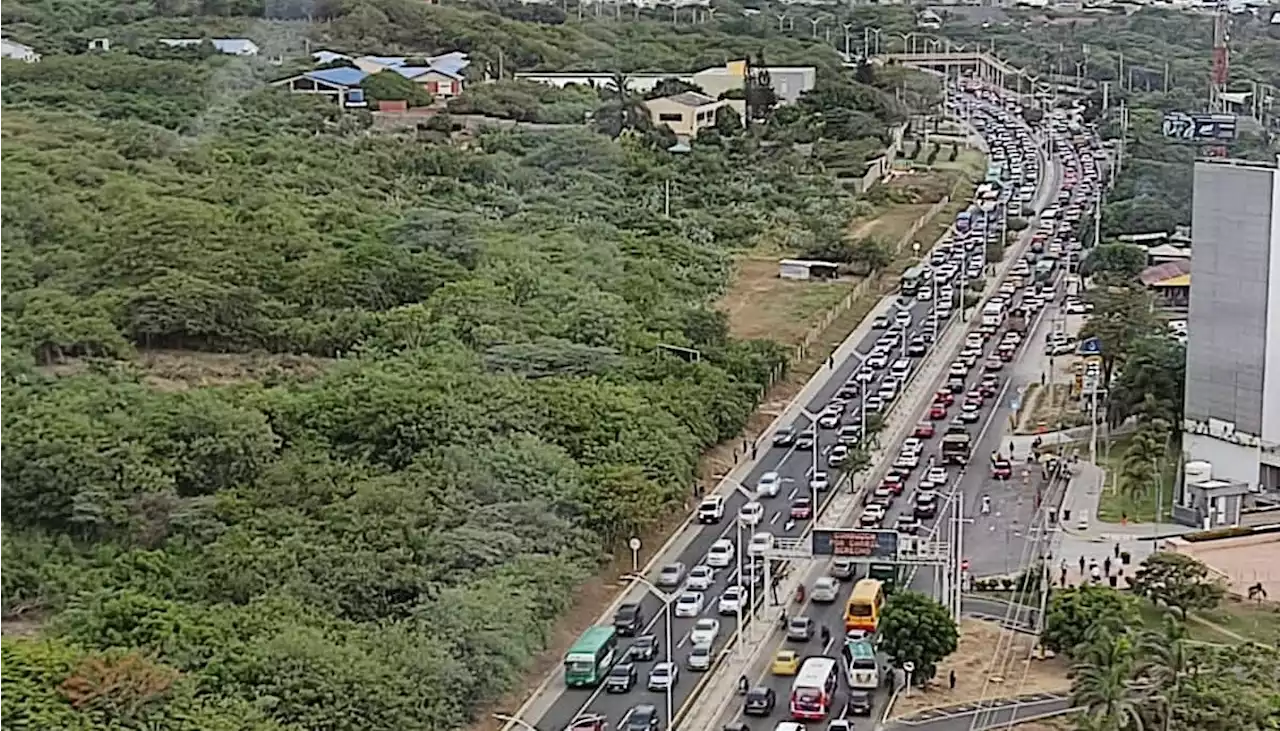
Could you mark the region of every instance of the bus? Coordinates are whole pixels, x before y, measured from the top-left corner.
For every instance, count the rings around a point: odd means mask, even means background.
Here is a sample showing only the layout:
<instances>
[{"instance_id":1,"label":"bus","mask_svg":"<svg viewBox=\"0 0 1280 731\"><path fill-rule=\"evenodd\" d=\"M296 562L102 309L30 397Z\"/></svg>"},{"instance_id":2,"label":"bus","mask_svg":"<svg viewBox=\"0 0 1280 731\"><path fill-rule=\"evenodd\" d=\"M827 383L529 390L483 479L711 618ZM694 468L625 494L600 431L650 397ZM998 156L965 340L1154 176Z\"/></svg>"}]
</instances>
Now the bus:
<instances>
[{"instance_id":1,"label":"bus","mask_svg":"<svg viewBox=\"0 0 1280 731\"><path fill-rule=\"evenodd\" d=\"M920 285L923 279L923 267L919 266L914 266L903 273L900 283L900 293L907 296L914 296L918 291Z\"/></svg>"},{"instance_id":2,"label":"bus","mask_svg":"<svg viewBox=\"0 0 1280 731\"><path fill-rule=\"evenodd\" d=\"M569 650L564 659L564 680L567 687L593 687L598 685L605 677L613 664L617 649L617 636L614 626L596 626L588 629Z\"/></svg>"},{"instance_id":3,"label":"bus","mask_svg":"<svg viewBox=\"0 0 1280 731\"><path fill-rule=\"evenodd\" d=\"M868 639L851 639L846 641L842 653L847 683L851 689L873 691L879 688L881 680L879 663L873 642Z\"/></svg>"},{"instance_id":4,"label":"bus","mask_svg":"<svg viewBox=\"0 0 1280 731\"><path fill-rule=\"evenodd\" d=\"M892 593L898 582L899 576L900 568L897 564L877 563L871 563L868 568L867 577L881 582L883 588L886 593Z\"/></svg>"},{"instance_id":5,"label":"bus","mask_svg":"<svg viewBox=\"0 0 1280 731\"><path fill-rule=\"evenodd\" d=\"M793 719L822 720L832 707L838 684L836 661L832 658L820 656L806 659L800 669L793 683L790 699L790 712Z\"/></svg>"},{"instance_id":6,"label":"bus","mask_svg":"<svg viewBox=\"0 0 1280 731\"><path fill-rule=\"evenodd\" d=\"M881 608L884 601L884 591L882 582L870 578L860 580L856 583L846 606L844 621L846 631L862 630L872 634L876 631Z\"/></svg>"}]
</instances>

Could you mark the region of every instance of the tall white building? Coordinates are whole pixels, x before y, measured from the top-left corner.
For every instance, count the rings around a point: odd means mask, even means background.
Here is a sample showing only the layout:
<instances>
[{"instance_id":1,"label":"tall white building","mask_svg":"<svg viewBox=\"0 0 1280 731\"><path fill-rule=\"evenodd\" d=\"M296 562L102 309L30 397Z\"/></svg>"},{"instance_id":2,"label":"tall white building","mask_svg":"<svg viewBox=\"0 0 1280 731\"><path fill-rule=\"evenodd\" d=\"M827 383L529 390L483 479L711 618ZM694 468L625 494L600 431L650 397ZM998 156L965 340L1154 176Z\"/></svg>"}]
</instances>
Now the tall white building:
<instances>
[{"instance_id":1,"label":"tall white building","mask_svg":"<svg viewBox=\"0 0 1280 731\"><path fill-rule=\"evenodd\" d=\"M1202 473L1208 464L1213 478L1247 485L1250 491L1280 489L1280 172L1275 164L1214 159L1194 163L1191 278L1188 328L1183 449L1188 461Z\"/></svg>"}]
</instances>

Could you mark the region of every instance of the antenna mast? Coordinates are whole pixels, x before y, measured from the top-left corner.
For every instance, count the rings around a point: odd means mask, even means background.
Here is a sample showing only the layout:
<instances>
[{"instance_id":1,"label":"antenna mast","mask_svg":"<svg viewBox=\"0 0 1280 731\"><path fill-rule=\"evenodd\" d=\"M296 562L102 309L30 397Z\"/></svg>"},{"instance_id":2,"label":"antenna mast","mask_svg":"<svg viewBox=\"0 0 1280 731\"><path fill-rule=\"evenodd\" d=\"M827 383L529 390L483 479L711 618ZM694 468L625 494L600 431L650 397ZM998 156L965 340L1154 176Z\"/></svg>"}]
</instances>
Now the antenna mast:
<instances>
[{"instance_id":1,"label":"antenna mast","mask_svg":"<svg viewBox=\"0 0 1280 731\"><path fill-rule=\"evenodd\" d=\"M1220 113L1224 112L1222 96L1225 92L1229 74L1229 57L1228 44L1229 40L1227 7L1225 2L1220 2L1217 6L1214 16L1212 60L1212 66L1210 82L1209 112L1214 113Z\"/></svg>"}]
</instances>

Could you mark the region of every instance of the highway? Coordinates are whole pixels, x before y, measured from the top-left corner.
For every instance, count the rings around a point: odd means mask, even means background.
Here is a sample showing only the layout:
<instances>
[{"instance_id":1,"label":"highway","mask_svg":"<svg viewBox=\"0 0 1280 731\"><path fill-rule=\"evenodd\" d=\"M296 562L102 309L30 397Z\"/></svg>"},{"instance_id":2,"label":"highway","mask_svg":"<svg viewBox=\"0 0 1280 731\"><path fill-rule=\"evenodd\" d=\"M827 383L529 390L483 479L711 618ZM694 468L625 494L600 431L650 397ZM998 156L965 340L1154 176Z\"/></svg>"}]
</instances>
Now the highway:
<instances>
[{"instance_id":1,"label":"highway","mask_svg":"<svg viewBox=\"0 0 1280 731\"><path fill-rule=\"evenodd\" d=\"M840 471L825 464L837 437L835 429L818 429L815 449L809 450L795 446L775 447L762 451L744 486L729 496L722 521L702 528L678 559L689 570L702 563L712 544L721 539L749 542L753 533L765 530L779 537L799 537L810 521L789 519L791 501L808 496L824 508L839 483ZM638 663L639 675L637 686L627 693L609 694L602 687L591 689L566 689L562 680L552 686L558 697L534 724L544 731L560 731L581 715L603 715L616 728L637 704L653 704L661 715L675 715L699 680L685 662L692 648L687 638L696 618L674 618L671 623L673 654L680 668L678 681L670 694L670 709L667 692L651 692L646 689L647 676L654 663L665 660L666 617L662 601L650 594L642 601L645 629L641 634L651 634L657 637L658 653L653 661ZM887 360L891 362L905 354L904 347L913 337L932 332L935 326L932 315L935 299L902 301L913 318L904 338L876 328L858 345L855 355L835 364L825 385L806 407L809 412L818 413L835 398L839 389L865 369L872 379L861 393L873 393L887 376L888 368L872 368L863 362L878 344L893 346ZM717 618L722 626L713 647L718 652L735 632L736 616L718 614L718 601L726 588L738 581L737 563L719 571L705 598L699 618ZM769 471L778 473L782 485L777 497L760 497L766 514L758 527L741 529L737 517L742 506L756 496L748 494ZM841 424L858 425L861 420L861 397L850 397ZM815 469L828 472L832 487L813 494L809 480ZM791 426L798 434L810 426L808 418L802 416ZM633 640L619 638L620 658ZM760 586L759 594L767 594L767 587ZM657 573L646 578L657 583ZM947 323L937 322L939 330Z\"/></svg>"},{"instance_id":2,"label":"highway","mask_svg":"<svg viewBox=\"0 0 1280 731\"><path fill-rule=\"evenodd\" d=\"M978 575L1022 568L1018 561L1025 546L1025 533L1007 529L1012 524L1028 525L1034 513L1034 499L1018 478L1003 486L990 479L989 456L998 449L1004 426L1012 410L1012 396L1029 381L1024 373L1022 379L1010 378L1029 348L1038 354L1044 342L1037 329L1030 326L1015 359L996 372L1002 382L1001 392L983 402L975 428L979 429L969 465L964 468L947 467L950 493L936 519L923 526L920 533L944 541L952 539L951 505L960 501L968 518L978 515L982 494L992 494L992 511L967 529L961 555L971 561L971 571ZM807 643L781 641L777 648L793 648L802 656L822 654L838 658L843 637L843 611L853 582L845 581L835 603L825 604L807 602L794 613L812 618L817 625L829 627L833 637L826 647L816 638ZM1039 211L1060 198L1060 184L1078 164L1074 151L1064 144L1060 152L1046 167L1032 207ZM766 665L758 678L749 678L753 687L764 686L773 689L778 703L768 720L741 717L737 719L755 728L790 718L787 703L793 678L771 675ZM914 488L925 472L923 463L909 478L908 485L889 510L883 525L891 528L899 515L912 510ZM999 620L1004 618L1006 606L981 600L967 599L961 604L963 613ZM983 345L983 354L966 376L966 385L972 387L982 377L984 365L994 352L1000 338L992 336ZM909 574L912 589L932 593L933 572L927 569ZM958 396L944 418L936 422L940 433L958 412L963 396ZM1032 225L1013 248L1015 256L1035 238L1038 226ZM845 696L843 684L833 705L832 718L842 714ZM932 454L940 437L926 440L925 455ZM1004 528L997 540L985 530L997 524ZM1042 310L1030 323L1048 320L1048 314ZM924 421L930 408L926 405L916 421ZM944 371L936 385L940 389L948 377ZM882 706L886 694L879 693L876 712ZM1025 624L1028 614L1023 612L1015 618ZM1020 305L1025 288L1014 297ZM990 107L976 105L977 110L991 112ZM1013 552L1013 564L1008 563L1007 551ZM871 720L862 722L869 728L875 725ZM1016 478L1021 467L1014 465Z\"/></svg>"}]
</instances>

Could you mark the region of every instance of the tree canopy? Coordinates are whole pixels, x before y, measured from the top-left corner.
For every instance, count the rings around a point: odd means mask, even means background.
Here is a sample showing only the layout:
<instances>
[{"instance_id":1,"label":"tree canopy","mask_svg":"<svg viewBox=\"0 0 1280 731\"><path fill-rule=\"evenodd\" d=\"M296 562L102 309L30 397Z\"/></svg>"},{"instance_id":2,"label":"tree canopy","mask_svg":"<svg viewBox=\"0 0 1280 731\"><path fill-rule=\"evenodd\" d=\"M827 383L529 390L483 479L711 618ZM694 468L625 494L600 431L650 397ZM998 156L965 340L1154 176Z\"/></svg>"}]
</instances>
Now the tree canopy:
<instances>
[{"instance_id":1,"label":"tree canopy","mask_svg":"<svg viewBox=\"0 0 1280 731\"><path fill-rule=\"evenodd\" d=\"M933 598L917 592L894 592L885 603L877 630L880 649L887 654L894 666L902 668L906 662L913 663L912 681L922 685L936 674L938 662L955 651L958 644L958 629L948 609Z\"/></svg>"}]
</instances>

